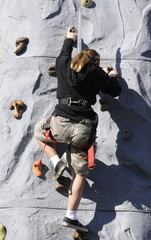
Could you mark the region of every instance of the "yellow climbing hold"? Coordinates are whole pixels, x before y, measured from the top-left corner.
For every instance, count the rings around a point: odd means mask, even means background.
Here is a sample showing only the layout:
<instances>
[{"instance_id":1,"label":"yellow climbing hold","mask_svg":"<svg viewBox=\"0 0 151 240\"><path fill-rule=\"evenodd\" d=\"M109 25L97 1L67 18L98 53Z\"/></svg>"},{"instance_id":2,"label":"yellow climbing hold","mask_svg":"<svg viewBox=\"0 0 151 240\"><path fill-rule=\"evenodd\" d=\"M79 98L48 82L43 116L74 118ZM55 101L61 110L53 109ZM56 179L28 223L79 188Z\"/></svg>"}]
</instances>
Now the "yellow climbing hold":
<instances>
[{"instance_id":1,"label":"yellow climbing hold","mask_svg":"<svg viewBox=\"0 0 151 240\"><path fill-rule=\"evenodd\" d=\"M6 231L5 227L1 224L0 225L0 240L4 240L6 235Z\"/></svg>"},{"instance_id":2,"label":"yellow climbing hold","mask_svg":"<svg viewBox=\"0 0 151 240\"><path fill-rule=\"evenodd\" d=\"M91 0L82 0L81 3L82 6L87 7L93 6L92 5L93 1Z\"/></svg>"},{"instance_id":3,"label":"yellow climbing hold","mask_svg":"<svg viewBox=\"0 0 151 240\"><path fill-rule=\"evenodd\" d=\"M11 110L15 110L13 116L18 119L20 119L22 117L23 109L24 107L25 109L25 104L20 100L14 100L10 103L9 108Z\"/></svg>"}]
</instances>

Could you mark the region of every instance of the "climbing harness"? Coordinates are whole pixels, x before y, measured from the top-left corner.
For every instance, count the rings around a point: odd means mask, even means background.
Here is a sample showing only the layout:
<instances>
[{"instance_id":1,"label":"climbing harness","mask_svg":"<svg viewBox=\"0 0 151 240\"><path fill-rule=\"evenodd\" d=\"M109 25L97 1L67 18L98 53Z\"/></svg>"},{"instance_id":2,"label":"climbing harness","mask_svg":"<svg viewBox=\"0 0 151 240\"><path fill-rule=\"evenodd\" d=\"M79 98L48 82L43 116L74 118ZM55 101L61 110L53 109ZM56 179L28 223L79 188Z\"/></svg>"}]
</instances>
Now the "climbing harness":
<instances>
[{"instance_id":1,"label":"climbing harness","mask_svg":"<svg viewBox=\"0 0 151 240\"><path fill-rule=\"evenodd\" d=\"M84 157L82 153L79 154L79 156L83 159L89 158L88 159L88 167L91 171L92 170L95 168L94 151L93 143L92 138L90 138L87 143L83 145L81 149L86 149L87 147L88 151L88 155L87 157L86 153ZM58 143L60 142L56 141L52 135L52 134L50 130L50 120L47 120L43 127L45 130L45 135L46 139L45 144L42 151L41 159L40 159L39 163L35 163L34 166L36 167L40 167L42 164L42 160L45 148L47 144L48 138L49 136L54 143Z\"/></svg>"},{"instance_id":2,"label":"climbing harness","mask_svg":"<svg viewBox=\"0 0 151 240\"><path fill-rule=\"evenodd\" d=\"M94 169L96 165L95 163L94 152L93 139L92 136L84 146L83 145L81 149L86 150L84 149L89 149L87 150L88 152L88 153L87 155L85 151L84 151L79 154L80 157L84 160L88 158L88 168L89 170L93 170Z\"/></svg>"},{"instance_id":3,"label":"climbing harness","mask_svg":"<svg viewBox=\"0 0 151 240\"><path fill-rule=\"evenodd\" d=\"M84 109L88 108L86 107L91 107L90 103L86 100L81 99L77 100L72 99L71 97L69 97L65 98L59 99L59 103L61 106L61 104L69 106L74 105L80 106Z\"/></svg>"}]
</instances>

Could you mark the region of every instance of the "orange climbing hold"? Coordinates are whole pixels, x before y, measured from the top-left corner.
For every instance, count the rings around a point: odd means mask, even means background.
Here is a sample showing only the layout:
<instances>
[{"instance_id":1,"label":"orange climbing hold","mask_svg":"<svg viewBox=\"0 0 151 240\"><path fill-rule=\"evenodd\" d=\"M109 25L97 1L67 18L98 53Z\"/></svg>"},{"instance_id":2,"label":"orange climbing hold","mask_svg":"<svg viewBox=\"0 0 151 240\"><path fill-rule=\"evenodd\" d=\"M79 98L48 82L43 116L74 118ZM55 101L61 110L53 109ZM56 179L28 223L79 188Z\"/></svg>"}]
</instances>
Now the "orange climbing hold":
<instances>
[{"instance_id":1,"label":"orange climbing hold","mask_svg":"<svg viewBox=\"0 0 151 240\"><path fill-rule=\"evenodd\" d=\"M36 160L33 164L33 172L37 177L41 177L42 175L42 160Z\"/></svg>"}]
</instances>

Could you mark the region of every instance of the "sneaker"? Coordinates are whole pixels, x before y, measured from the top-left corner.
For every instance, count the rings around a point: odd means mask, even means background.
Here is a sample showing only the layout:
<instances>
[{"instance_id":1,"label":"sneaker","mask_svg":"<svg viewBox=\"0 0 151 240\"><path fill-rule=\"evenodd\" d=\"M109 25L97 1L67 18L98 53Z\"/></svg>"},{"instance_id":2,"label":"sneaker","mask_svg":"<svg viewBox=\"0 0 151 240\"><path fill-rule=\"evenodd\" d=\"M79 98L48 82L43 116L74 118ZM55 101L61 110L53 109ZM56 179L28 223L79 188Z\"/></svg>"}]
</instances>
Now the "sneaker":
<instances>
[{"instance_id":1,"label":"sneaker","mask_svg":"<svg viewBox=\"0 0 151 240\"><path fill-rule=\"evenodd\" d=\"M63 161L60 160L57 164L54 170L55 170L55 172L54 179L58 179L62 174L67 167L66 166L63 162Z\"/></svg>"},{"instance_id":2,"label":"sneaker","mask_svg":"<svg viewBox=\"0 0 151 240\"><path fill-rule=\"evenodd\" d=\"M58 191L62 189L70 190L69 189L71 183L71 179L68 177L60 176L57 180L59 184L57 185L56 185L55 189Z\"/></svg>"},{"instance_id":3,"label":"sneaker","mask_svg":"<svg viewBox=\"0 0 151 240\"><path fill-rule=\"evenodd\" d=\"M80 231L87 232L90 230L85 226L82 225L78 220L74 220L70 219L67 217L66 216L63 220L62 225L61 223L62 226L72 228Z\"/></svg>"}]
</instances>

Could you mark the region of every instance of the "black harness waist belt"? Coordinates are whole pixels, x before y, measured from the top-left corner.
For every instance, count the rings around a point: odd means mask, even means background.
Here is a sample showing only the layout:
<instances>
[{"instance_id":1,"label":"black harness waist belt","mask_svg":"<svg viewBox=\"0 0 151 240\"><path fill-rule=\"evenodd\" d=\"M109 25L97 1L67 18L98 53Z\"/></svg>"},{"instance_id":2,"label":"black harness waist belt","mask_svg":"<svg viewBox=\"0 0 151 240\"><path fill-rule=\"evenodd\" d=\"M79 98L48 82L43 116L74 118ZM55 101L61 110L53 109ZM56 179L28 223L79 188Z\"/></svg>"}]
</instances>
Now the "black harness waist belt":
<instances>
[{"instance_id":1,"label":"black harness waist belt","mask_svg":"<svg viewBox=\"0 0 151 240\"><path fill-rule=\"evenodd\" d=\"M88 107L91 107L91 104L86 100L81 99L79 100L74 100L70 97L65 98L59 99L59 104L67 105L68 106L75 105L80 106L85 109Z\"/></svg>"}]
</instances>

